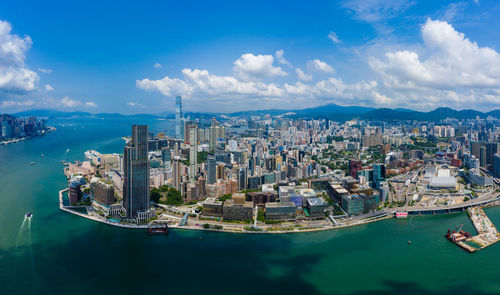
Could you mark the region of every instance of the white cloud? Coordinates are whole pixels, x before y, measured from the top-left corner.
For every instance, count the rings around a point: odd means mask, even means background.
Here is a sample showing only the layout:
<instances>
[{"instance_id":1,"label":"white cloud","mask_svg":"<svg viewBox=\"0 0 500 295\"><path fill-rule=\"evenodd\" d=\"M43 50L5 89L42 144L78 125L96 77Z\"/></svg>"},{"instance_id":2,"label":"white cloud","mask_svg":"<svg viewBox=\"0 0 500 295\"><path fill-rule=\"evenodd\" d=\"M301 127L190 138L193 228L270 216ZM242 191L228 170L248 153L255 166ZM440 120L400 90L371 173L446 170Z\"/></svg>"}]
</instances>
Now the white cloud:
<instances>
[{"instance_id":1,"label":"white cloud","mask_svg":"<svg viewBox=\"0 0 500 295\"><path fill-rule=\"evenodd\" d=\"M136 102L130 101L132 102L127 102L126 104L131 107L143 107L143 105L137 102Z\"/></svg>"},{"instance_id":2,"label":"white cloud","mask_svg":"<svg viewBox=\"0 0 500 295\"><path fill-rule=\"evenodd\" d=\"M415 1L405 0L348 0L343 2L343 6L353 13L355 18L363 21L372 23L386 20L394 17L399 15L415 4Z\"/></svg>"},{"instance_id":3,"label":"white cloud","mask_svg":"<svg viewBox=\"0 0 500 295\"><path fill-rule=\"evenodd\" d=\"M53 91L54 89L51 85L47 84L44 86L44 87L46 91Z\"/></svg>"},{"instance_id":4,"label":"white cloud","mask_svg":"<svg viewBox=\"0 0 500 295\"><path fill-rule=\"evenodd\" d=\"M0 20L0 91L11 92L25 92L34 90L39 79L38 74L28 68L25 63L26 53L32 44L32 40L28 35L23 38L11 33L12 28L8 22Z\"/></svg>"},{"instance_id":5,"label":"white cloud","mask_svg":"<svg viewBox=\"0 0 500 295\"><path fill-rule=\"evenodd\" d=\"M325 62L322 61L318 59L316 59L308 61L308 67L312 70L319 72L328 73L333 73L335 72L333 68Z\"/></svg>"},{"instance_id":6,"label":"white cloud","mask_svg":"<svg viewBox=\"0 0 500 295\"><path fill-rule=\"evenodd\" d=\"M275 53L276 60L281 64L286 64L284 65L292 66L290 62L284 58L284 50L280 49L282 50L277 50Z\"/></svg>"},{"instance_id":7,"label":"white cloud","mask_svg":"<svg viewBox=\"0 0 500 295\"><path fill-rule=\"evenodd\" d=\"M328 38L333 42L337 44L342 42L341 41L338 37L339 36L335 33L336 32L330 31L328 35Z\"/></svg>"},{"instance_id":8,"label":"white cloud","mask_svg":"<svg viewBox=\"0 0 500 295\"><path fill-rule=\"evenodd\" d=\"M154 68L158 68L156 69L162 68L162 65L159 63L155 63L154 66Z\"/></svg>"},{"instance_id":9,"label":"white cloud","mask_svg":"<svg viewBox=\"0 0 500 295\"><path fill-rule=\"evenodd\" d=\"M248 53L243 55L235 61L233 69L237 76L245 80L257 80L263 78L267 78L279 76L286 76L287 74L281 67L277 66L273 66L274 61L274 57L271 55L255 55Z\"/></svg>"},{"instance_id":10,"label":"white cloud","mask_svg":"<svg viewBox=\"0 0 500 295\"><path fill-rule=\"evenodd\" d=\"M49 74L53 72L52 71L51 69L39 68L38 67L38 71L45 74Z\"/></svg>"},{"instance_id":11,"label":"white cloud","mask_svg":"<svg viewBox=\"0 0 500 295\"><path fill-rule=\"evenodd\" d=\"M7 101L2 101L2 103L0 105L1 108L15 107L18 106L30 106L34 105L35 102L32 100L18 101L11 100Z\"/></svg>"},{"instance_id":12,"label":"white cloud","mask_svg":"<svg viewBox=\"0 0 500 295\"><path fill-rule=\"evenodd\" d=\"M298 78L303 81L311 81L313 77L312 76L312 75L304 73L304 71L299 68L296 68L295 70Z\"/></svg>"},{"instance_id":13,"label":"white cloud","mask_svg":"<svg viewBox=\"0 0 500 295\"><path fill-rule=\"evenodd\" d=\"M81 102L77 100L74 100L67 96L64 96L59 102L62 107L70 108L75 107L81 105Z\"/></svg>"},{"instance_id":14,"label":"white cloud","mask_svg":"<svg viewBox=\"0 0 500 295\"><path fill-rule=\"evenodd\" d=\"M493 49L486 47L480 47L475 43L466 38L463 33L457 32L449 23L428 19L421 29L422 35L426 49L426 58L422 59L417 52L405 50L387 53L384 60L371 58L369 64L372 69L381 75L386 86L391 88L410 89L421 87L429 87L439 89L447 88L464 87L482 88L487 87L500 87L500 55Z\"/></svg>"},{"instance_id":15,"label":"white cloud","mask_svg":"<svg viewBox=\"0 0 500 295\"><path fill-rule=\"evenodd\" d=\"M254 109L263 107L291 105L297 106L298 103L307 103L307 106L322 104L326 102L334 102L342 104L356 104L372 101L372 96L371 92L377 85L376 81L347 84L340 79L335 78L319 81L314 84L306 84L301 82L280 84L241 80L231 76L219 76L211 74L206 70L193 69L183 69L183 79L165 77L160 80L143 79L137 81L137 88L153 91L158 91L169 98L178 95L182 95L184 99L189 100L191 105L195 103L203 104L204 109L211 108L220 110L221 104L225 106L229 103L233 103L239 108L245 107ZM210 104L205 103L210 99Z\"/></svg>"},{"instance_id":16,"label":"white cloud","mask_svg":"<svg viewBox=\"0 0 500 295\"><path fill-rule=\"evenodd\" d=\"M56 102L55 103L57 103L57 108L59 106L65 108L72 108L82 106L86 107L95 108L98 106L95 102L90 101L86 102L81 102L80 100L76 100L69 97L70 96L64 96L60 101ZM45 104L49 104L52 105L54 104L54 100L50 99L45 102Z\"/></svg>"}]
</instances>

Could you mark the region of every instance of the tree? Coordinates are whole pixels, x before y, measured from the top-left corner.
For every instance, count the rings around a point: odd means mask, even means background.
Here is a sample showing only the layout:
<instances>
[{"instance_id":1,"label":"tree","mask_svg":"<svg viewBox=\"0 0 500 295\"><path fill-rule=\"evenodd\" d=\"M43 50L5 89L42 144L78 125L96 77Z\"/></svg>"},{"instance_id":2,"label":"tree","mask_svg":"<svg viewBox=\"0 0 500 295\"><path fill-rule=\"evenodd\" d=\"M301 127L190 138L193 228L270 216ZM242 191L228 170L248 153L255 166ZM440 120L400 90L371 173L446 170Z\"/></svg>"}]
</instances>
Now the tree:
<instances>
[{"instance_id":1,"label":"tree","mask_svg":"<svg viewBox=\"0 0 500 295\"><path fill-rule=\"evenodd\" d=\"M179 205L183 203L183 200L180 192L177 190L173 188L170 188L167 194L167 205Z\"/></svg>"},{"instance_id":2,"label":"tree","mask_svg":"<svg viewBox=\"0 0 500 295\"><path fill-rule=\"evenodd\" d=\"M156 188L152 188L150 192L150 198L152 202L157 203L160 201L161 195L160 190Z\"/></svg>"}]
</instances>

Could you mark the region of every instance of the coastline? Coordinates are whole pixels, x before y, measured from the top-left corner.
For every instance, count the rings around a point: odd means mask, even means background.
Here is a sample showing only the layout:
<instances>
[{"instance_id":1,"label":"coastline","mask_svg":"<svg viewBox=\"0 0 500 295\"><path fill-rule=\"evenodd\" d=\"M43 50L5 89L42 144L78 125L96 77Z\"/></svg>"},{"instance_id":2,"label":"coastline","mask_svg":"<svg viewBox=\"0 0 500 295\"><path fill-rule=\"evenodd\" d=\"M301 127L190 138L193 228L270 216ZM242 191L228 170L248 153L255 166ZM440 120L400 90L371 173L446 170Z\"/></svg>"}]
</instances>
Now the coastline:
<instances>
[{"instance_id":1,"label":"coastline","mask_svg":"<svg viewBox=\"0 0 500 295\"><path fill-rule=\"evenodd\" d=\"M327 231L357 226L393 218L395 219L395 214L399 209L396 208L381 215L357 220L349 224L342 224L328 227L300 228L296 228L293 230L250 230L231 228L225 228L232 224L220 224L224 226L223 229L209 228L203 228L202 224L196 225L187 225L181 226L177 224L168 225L168 229L175 229L197 231L205 231L229 233L248 234L289 234L309 232ZM59 191L59 208L63 211L91 220L97 222L116 227L134 229L147 229L149 225L145 224L136 225L132 224L126 224L110 221L104 218L82 213L71 208L86 208L89 206L64 206L63 199L63 193L69 190L67 188ZM417 216L436 215L460 213L471 207L477 206L492 207L500 206L500 193L496 197L478 202L468 203L459 207L456 206L447 208L434 208L418 209L408 212L425 212L430 211L435 214L411 214L411 216ZM170 218L177 219L182 219L178 216L166 215Z\"/></svg>"}]
</instances>

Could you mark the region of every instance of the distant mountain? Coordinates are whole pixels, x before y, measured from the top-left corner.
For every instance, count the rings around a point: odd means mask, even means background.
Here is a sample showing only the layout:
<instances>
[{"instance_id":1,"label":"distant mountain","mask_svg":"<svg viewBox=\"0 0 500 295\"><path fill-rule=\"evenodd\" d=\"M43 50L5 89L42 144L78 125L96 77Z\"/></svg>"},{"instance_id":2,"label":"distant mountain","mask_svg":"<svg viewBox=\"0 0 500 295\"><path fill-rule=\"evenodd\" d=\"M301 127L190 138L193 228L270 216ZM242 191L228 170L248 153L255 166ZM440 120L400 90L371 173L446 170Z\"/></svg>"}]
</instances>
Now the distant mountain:
<instances>
[{"instance_id":1,"label":"distant mountain","mask_svg":"<svg viewBox=\"0 0 500 295\"><path fill-rule=\"evenodd\" d=\"M146 114L139 114L127 115L116 113L103 113L93 114L86 112L77 111L71 112L67 112L55 110L47 109L38 109L34 110L23 111L13 114L18 117L25 117L34 116L40 118L95 118L108 119L131 118L142 118L161 117L160 115Z\"/></svg>"},{"instance_id":2,"label":"distant mountain","mask_svg":"<svg viewBox=\"0 0 500 295\"><path fill-rule=\"evenodd\" d=\"M65 118L78 116L76 117L82 117L93 116L93 115L87 112L82 112L78 111L72 112L67 112L55 110L47 109L36 109L32 110L29 110L20 112L13 114L14 116L21 117L27 117L32 116L44 118L52 117Z\"/></svg>"},{"instance_id":3,"label":"distant mountain","mask_svg":"<svg viewBox=\"0 0 500 295\"><path fill-rule=\"evenodd\" d=\"M477 117L484 118L489 115L491 116L500 118L500 110L490 112L486 114L475 110L463 110L459 111L445 107L441 107L429 112L422 112L403 109L391 109L383 108L374 110L366 113L360 116L362 119L381 120L407 120L430 121L439 121L447 118L466 119L473 119Z\"/></svg>"},{"instance_id":4,"label":"distant mountain","mask_svg":"<svg viewBox=\"0 0 500 295\"><path fill-rule=\"evenodd\" d=\"M307 119L316 118L327 118L334 121L344 121L358 118L368 120L406 120L429 121L439 121L448 118L464 119L485 118L489 116L500 118L500 110L494 110L487 113L483 113L475 110L464 110L458 111L444 106L428 112L422 112L404 108L391 109L389 108L375 108L355 106L341 106L334 104L328 104L321 106L297 110L281 110L277 109L263 110L245 111L229 113L202 113L187 112L183 115L193 118L208 119L212 117L231 116L262 116L267 114L272 115L282 115L288 113L295 113L290 117ZM151 118L161 118L174 119L174 113L170 112L166 112L155 114L143 114L125 115L117 113L105 113L93 114L86 112L68 112L46 109L39 109L20 112L12 115L19 117L34 116L42 118L98 118L105 119L136 118L140 119Z\"/></svg>"}]
</instances>

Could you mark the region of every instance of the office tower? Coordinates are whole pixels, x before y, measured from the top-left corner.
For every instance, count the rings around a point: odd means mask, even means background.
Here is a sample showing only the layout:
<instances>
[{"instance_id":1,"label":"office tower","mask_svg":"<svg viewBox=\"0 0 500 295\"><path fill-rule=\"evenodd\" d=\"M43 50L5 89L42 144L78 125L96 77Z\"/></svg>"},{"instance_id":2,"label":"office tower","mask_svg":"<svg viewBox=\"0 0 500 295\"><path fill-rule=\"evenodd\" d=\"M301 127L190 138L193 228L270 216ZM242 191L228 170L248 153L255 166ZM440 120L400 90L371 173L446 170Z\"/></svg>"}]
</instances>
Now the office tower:
<instances>
[{"instance_id":1,"label":"office tower","mask_svg":"<svg viewBox=\"0 0 500 295\"><path fill-rule=\"evenodd\" d=\"M173 159L173 184L174 188L180 191L181 187L181 164L180 157L178 156L174 156Z\"/></svg>"},{"instance_id":2,"label":"office tower","mask_svg":"<svg viewBox=\"0 0 500 295\"><path fill-rule=\"evenodd\" d=\"M211 152L215 151L216 147L217 133L217 128L218 128L217 124L218 124L214 117L212 120L211 126L209 130L209 151Z\"/></svg>"},{"instance_id":3,"label":"office tower","mask_svg":"<svg viewBox=\"0 0 500 295\"><path fill-rule=\"evenodd\" d=\"M380 182L385 180L386 174L385 164L373 164L373 181L376 182Z\"/></svg>"},{"instance_id":4,"label":"office tower","mask_svg":"<svg viewBox=\"0 0 500 295\"><path fill-rule=\"evenodd\" d=\"M500 153L499 155L498 153L494 155L493 166L493 170L496 176L499 177L500 177Z\"/></svg>"},{"instance_id":5,"label":"office tower","mask_svg":"<svg viewBox=\"0 0 500 295\"><path fill-rule=\"evenodd\" d=\"M487 150L486 146L482 146L479 148L480 152L480 166L482 167L486 167L487 165Z\"/></svg>"},{"instance_id":6,"label":"office tower","mask_svg":"<svg viewBox=\"0 0 500 295\"><path fill-rule=\"evenodd\" d=\"M197 164L198 158L197 160L198 150L198 127L195 123L190 123L189 128L189 135L190 157L190 167L189 171L190 175L191 178L195 178L197 173L197 168L198 162Z\"/></svg>"},{"instance_id":7,"label":"office tower","mask_svg":"<svg viewBox=\"0 0 500 295\"><path fill-rule=\"evenodd\" d=\"M175 123L175 137L178 139L182 139L183 135L182 129L183 125L182 118L182 107L181 96L176 96L176 104Z\"/></svg>"},{"instance_id":8,"label":"office tower","mask_svg":"<svg viewBox=\"0 0 500 295\"><path fill-rule=\"evenodd\" d=\"M239 168L238 171L238 190L245 190L247 187L247 172L246 168Z\"/></svg>"},{"instance_id":9,"label":"office tower","mask_svg":"<svg viewBox=\"0 0 500 295\"><path fill-rule=\"evenodd\" d=\"M149 212L150 203L149 190L149 178L150 174L148 156L148 130L147 125L132 125L132 138L127 144L124 149L124 164L123 201L123 205L127 213L127 218L137 218L142 220L144 216L144 213Z\"/></svg>"},{"instance_id":10,"label":"office tower","mask_svg":"<svg viewBox=\"0 0 500 295\"><path fill-rule=\"evenodd\" d=\"M498 143L494 142L489 142L487 143L486 144L486 165L491 168L492 166L493 168L494 160L494 155L498 153Z\"/></svg>"},{"instance_id":11,"label":"office tower","mask_svg":"<svg viewBox=\"0 0 500 295\"><path fill-rule=\"evenodd\" d=\"M167 147L163 147L161 150L161 156L163 164L170 163L171 159L171 150Z\"/></svg>"},{"instance_id":12,"label":"office tower","mask_svg":"<svg viewBox=\"0 0 500 295\"><path fill-rule=\"evenodd\" d=\"M208 154L207 159L207 184L214 184L216 180L216 164L215 155L213 154Z\"/></svg>"},{"instance_id":13,"label":"office tower","mask_svg":"<svg viewBox=\"0 0 500 295\"><path fill-rule=\"evenodd\" d=\"M216 170L216 179L224 179L224 175L225 165L221 163L217 165Z\"/></svg>"}]
</instances>

